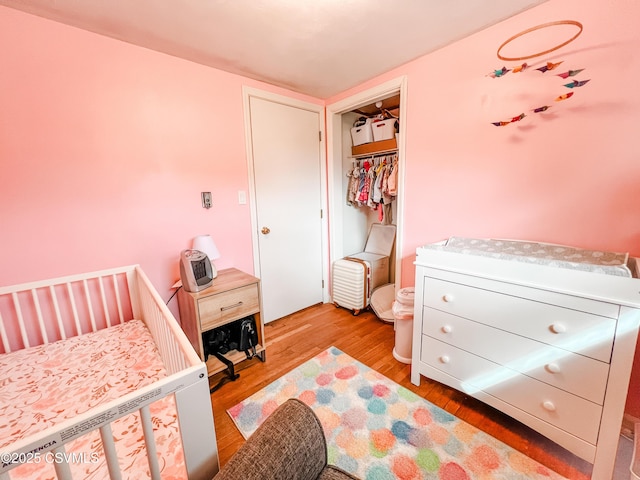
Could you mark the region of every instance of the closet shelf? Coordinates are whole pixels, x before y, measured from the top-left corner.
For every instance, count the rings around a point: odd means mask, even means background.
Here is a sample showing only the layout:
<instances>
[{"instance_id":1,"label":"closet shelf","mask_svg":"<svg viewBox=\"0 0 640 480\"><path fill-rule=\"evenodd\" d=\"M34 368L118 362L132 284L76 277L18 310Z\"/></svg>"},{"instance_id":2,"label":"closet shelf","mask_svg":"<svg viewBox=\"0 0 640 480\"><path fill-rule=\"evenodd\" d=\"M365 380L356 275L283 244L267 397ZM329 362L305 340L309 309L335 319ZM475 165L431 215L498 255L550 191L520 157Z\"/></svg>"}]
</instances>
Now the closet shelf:
<instances>
[{"instance_id":1,"label":"closet shelf","mask_svg":"<svg viewBox=\"0 0 640 480\"><path fill-rule=\"evenodd\" d=\"M374 152L365 154L353 155L349 158L358 159L367 158L388 154L395 153L399 152L398 151L397 147L396 149L392 149Z\"/></svg>"},{"instance_id":2,"label":"closet shelf","mask_svg":"<svg viewBox=\"0 0 640 480\"><path fill-rule=\"evenodd\" d=\"M352 157L355 158L369 156L376 154L392 153L397 151L397 143L395 138L391 139L368 143L352 147Z\"/></svg>"}]
</instances>

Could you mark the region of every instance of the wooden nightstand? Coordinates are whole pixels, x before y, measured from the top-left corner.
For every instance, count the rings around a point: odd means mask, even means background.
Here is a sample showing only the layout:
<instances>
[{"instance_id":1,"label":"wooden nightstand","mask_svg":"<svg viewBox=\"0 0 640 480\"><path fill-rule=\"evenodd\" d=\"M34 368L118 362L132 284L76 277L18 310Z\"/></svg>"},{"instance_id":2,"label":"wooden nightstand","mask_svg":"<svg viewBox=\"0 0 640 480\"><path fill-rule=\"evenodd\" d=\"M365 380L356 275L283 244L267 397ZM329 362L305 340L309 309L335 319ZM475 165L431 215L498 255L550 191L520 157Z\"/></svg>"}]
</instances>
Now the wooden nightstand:
<instances>
[{"instance_id":1,"label":"wooden nightstand","mask_svg":"<svg viewBox=\"0 0 640 480\"><path fill-rule=\"evenodd\" d=\"M196 351L204 362L205 358L203 346L202 334L208 331L248 316L253 315L255 319L258 342L256 352L262 361L265 361L264 332L263 325L260 317L261 303L260 280L235 268L220 270L211 287L196 293L188 292L181 288L178 293L178 297L181 325ZM224 370L228 367L215 357L210 356L206 362L209 377ZM232 350L223 355L235 365L248 358L243 351Z\"/></svg>"}]
</instances>

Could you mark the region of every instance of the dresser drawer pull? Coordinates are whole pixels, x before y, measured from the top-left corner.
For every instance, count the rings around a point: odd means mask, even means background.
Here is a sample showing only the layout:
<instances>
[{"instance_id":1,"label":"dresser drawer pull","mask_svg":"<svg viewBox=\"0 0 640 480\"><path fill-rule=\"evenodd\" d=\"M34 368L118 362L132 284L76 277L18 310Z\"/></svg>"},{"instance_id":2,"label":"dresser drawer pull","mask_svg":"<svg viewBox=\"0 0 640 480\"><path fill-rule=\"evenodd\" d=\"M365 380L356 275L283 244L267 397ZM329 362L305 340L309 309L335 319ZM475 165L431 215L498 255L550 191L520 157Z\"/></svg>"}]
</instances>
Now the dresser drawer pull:
<instances>
[{"instance_id":1,"label":"dresser drawer pull","mask_svg":"<svg viewBox=\"0 0 640 480\"><path fill-rule=\"evenodd\" d=\"M550 412L554 412L556 409L555 405L552 401L548 400L545 400L542 405L544 409Z\"/></svg>"},{"instance_id":2,"label":"dresser drawer pull","mask_svg":"<svg viewBox=\"0 0 640 480\"><path fill-rule=\"evenodd\" d=\"M452 332L453 330L452 326L450 325L443 325L441 329L443 333L447 333L447 334Z\"/></svg>"},{"instance_id":3,"label":"dresser drawer pull","mask_svg":"<svg viewBox=\"0 0 640 480\"><path fill-rule=\"evenodd\" d=\"M454 298L454 295L450 294L445 294L442 298L444 302L451 303L449 302L453 302Z\"/></svg>"},{"instance_id":4,"label":"dresser drawer pull","mask_svg":"<svg viewBox=\"0 0 640 480\"><path fill-rule=\"evenodd\" d=\"M561 370L560 367L557 363L550 363L546 365L546 369L551 373L560 373Z\"/></svg>"},{"instance_id":5,"label":"dresser drawer pull","mask_svg":"<svg viewBox=\"0 0 640 480\"><path fill-rule=\"evenodd\" d=\"M243 305L243 301L240 301L236 303L228 306L221 307L220 309L221 311L225 311L230 309L238 307Z\"/></svg>"},{"instance_id":6,"label":"dresser drawer pull","mask_svg":"<svg viewBox=\"0 0 640 480\"><path fill-rule=\"evenodd\" d=\"M552 332L558 334L567 332L566 331L566 326L560 323L555 323L550 326Z\"/></svg>"},{"instance_id":7,"label":"dresser drawer pull","mask_svg":"<svg viewBox=\"0 0 640 480\"><path fill-rule=\"evenodd\" d=\"M446 364L450 362L450 357L446 355L443 355L439 357L440 362L444 364Z\"/></svg>"}]
</instances>

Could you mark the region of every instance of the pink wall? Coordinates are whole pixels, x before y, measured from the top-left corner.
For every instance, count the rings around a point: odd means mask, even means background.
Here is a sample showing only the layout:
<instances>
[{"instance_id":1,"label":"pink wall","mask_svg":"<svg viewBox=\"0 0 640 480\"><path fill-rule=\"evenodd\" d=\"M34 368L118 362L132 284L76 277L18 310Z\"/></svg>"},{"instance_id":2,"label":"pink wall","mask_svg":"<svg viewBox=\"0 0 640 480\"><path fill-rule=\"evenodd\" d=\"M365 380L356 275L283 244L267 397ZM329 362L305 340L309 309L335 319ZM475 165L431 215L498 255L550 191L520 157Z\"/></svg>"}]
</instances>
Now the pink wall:
<instances>
[{"instance_id":1,"label":"pink wall","mask_svg":"<svg viewBox=\"0 0 640 480\"><path fill-rule=\"evenodd\" d=\"M329 100L328 104L400 75L407 75L408 85L404 243L402 286L413 285L415 247L453 235L487 237L520 238L640 254L640 147L638 134L640 91L633 85L640 76L640 30L637 25L640 14L640 3L632 0L593 1L575 0L553 0L415 61ZM522 122L496 128L491 122L509 119L557 95L542 78L515 74L495 79L485 75L505 65L510 68L523 62L503 62L496 57L497 48L512 35L534 26L561 19L576 19L584 24L584 31L574 42L548 56L527 60L534 69L548 61L565 61L553 74L576 68L587 68L578 78L592 81L576 91L574 97L561 104L552 101L553 107L543 115L530 113ZM628 413L640 418L640 357L637 353L627 409ZM520 55L541 50L538 35L518 40ZM574 28L562 32L565 40L578 30ZM555 35L554 29L546 29L544 35Z\"/></svg>"},{"instance_id":2,"label":"pink wall","mask_svg":"<svg viewBox=\"0 0 640 480\"><path fill-rule=\"evenodd\" d=\"M249 205L238 205L238 190L248 190L241 86L248 85L318 103L322 101L300 96L264 84L12 10L0 6L0 63L3 73L0 77L0 218L2 227L0 251L0 286L139 262L165 299L171 295L170 286L179 278L178 256L196 234L211 233L221 253L217 268L236 267L248 272L253 271ZM207 211L200 206L201 191L212 191L213 207Z\"/></svg>"}]
</instances>

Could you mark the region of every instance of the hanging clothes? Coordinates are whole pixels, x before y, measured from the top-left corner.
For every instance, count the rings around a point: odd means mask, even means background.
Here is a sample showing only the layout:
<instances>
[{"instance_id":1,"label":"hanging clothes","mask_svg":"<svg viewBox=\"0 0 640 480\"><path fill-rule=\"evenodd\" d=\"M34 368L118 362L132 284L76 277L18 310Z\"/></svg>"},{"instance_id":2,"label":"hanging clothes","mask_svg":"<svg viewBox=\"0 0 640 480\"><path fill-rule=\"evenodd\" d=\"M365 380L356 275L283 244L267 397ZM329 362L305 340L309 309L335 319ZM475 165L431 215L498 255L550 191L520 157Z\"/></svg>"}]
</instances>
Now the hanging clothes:
<instances>
[{"instance_id":1,"label":"hanging clothes","mask_svg":"<svg viewBox=\"0 0 640 480\"><path fill-rule=\"evenodd\" d=\"M397 153L385 155L374 156L370 159L362 160L355 160L351 171L346 174L349 179L347 190L347 204L356 207L367 207L378 212L378 218L381 223L388 224L392 223L391 212L391 202L395 200L397 193L398 160Z\"/></svg>"}]
</instances>

